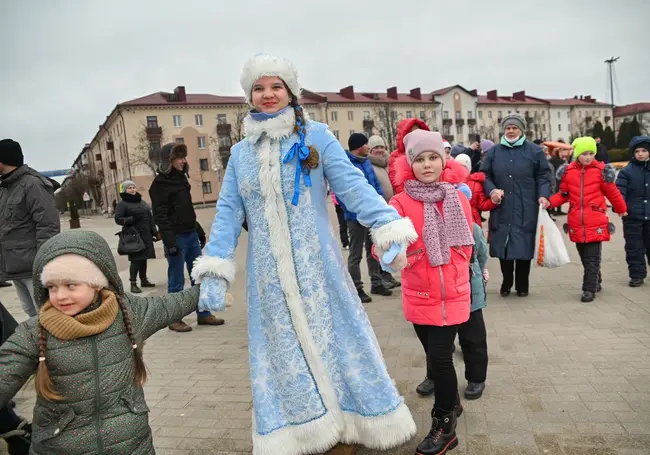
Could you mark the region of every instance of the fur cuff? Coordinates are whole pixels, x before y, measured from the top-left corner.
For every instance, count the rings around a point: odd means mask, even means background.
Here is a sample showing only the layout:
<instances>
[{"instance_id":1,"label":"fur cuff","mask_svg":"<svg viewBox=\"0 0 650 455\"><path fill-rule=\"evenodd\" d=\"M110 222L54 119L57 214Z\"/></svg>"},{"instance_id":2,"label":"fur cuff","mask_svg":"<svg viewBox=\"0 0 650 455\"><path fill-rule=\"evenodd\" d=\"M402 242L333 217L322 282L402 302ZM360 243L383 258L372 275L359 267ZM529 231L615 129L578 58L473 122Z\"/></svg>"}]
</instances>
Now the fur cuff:
<instances>
[{"instance_id":1,"label":"fur cuff","mask_svg":"<svg viewBox=\"0 0 650 455\"><path fill-rule=\"evenodd\" d=\"M229 287L231 287L235 280L236 272L236 265L234 261L217 257L205 256L201 256L194 261L192 272L192 278L196 283L200 283L205 276L212 276L222 278L227 282Z\"/></svg>"},{"instance_id":2,"label":"fur cuff","mask_svg":"<svg viewBox=\"0 0 650 455\"><path fill-rule=\"evenodd\" d=\"M403 246L407 246L417 240L418 236L412 222L409 218L401 218L388 223L376 229L372 229L372 235L373 241L380 250L388 250L391 243L397 243Z\"/></svg>"},{"instance_id":3,"label":"fur cuff","mask_svg":"<svg viewBox=\"0 0 650 455\"><path fill-rule=\"evenodd\" d=\"M614 183L616 179L616 171L614 167L610 164L606 164L603 169L603 178L606 183Z\"/></svg>"}]
</instances>

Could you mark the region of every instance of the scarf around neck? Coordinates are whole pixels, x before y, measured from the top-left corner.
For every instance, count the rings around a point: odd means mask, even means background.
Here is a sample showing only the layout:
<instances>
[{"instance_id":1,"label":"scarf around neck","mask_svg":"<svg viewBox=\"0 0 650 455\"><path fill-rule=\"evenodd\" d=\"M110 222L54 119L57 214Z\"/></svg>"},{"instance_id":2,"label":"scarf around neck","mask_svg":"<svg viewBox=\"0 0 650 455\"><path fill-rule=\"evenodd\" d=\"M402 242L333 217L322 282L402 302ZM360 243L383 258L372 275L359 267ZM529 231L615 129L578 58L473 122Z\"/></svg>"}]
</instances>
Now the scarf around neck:
<instances>
[{"instance_id":1,"label":"scarf around neck","mask_svg":"<svg viewBox=\"0 0 650 455\"><path fill-rule=\"evenodd\" d=\"M47 331L57 338L64 340L73 340L84 337L96 335L104 331L113 324L117 314L119 305L115 294L111 291L104 289L101 293L101 302L97 308L87 312L82 312L74 316L68 316L56 309L48 300L42 308L39 314L39 322Z\"/></svg>"},{"instance_id":2,"label":"scarf around neck","mask_svg":"<svg viewBox=\"0 0 650 455\"><path fill-rule=\"evenodd\" d=\"M290 105L276 112L271 114L257 111L258 110L251 110L249 113L252 118L257 121L262 121L278 117L279 116L284 113L291 108L294 108Z\"/></svg>"},{"instance_id":3,"label":"scarf around neck","mask_svg":"<svg viewBox=\"0 0 650 455\"><path fill-rule=\"evenodd\" d=\"M516 141L512 143L507 140L504 134L501 139L501 145L503 145L509 148L519 147L519 146L523 145L526 139L527 138L523 135Z\"/></svg>"},{"instance_id":4,"label":"scarf around neck","mask_svg":"<svg viewBox=\"0 0 650 455\"><path fill-rule=\"evenodd\" d=\"M377 156L370 154L369 153L368 157L373 165L382 168L386 168L388 165L388 154L387 154L383 156Z\"/></svg>"},{"instance_id":5,"label":"scarf around neck","mask_svg":"<svg viewBox=\"0 0 650 455\"><path fill-rule=\"evenodd\" d=\"M416 180L408 180L405 184L405 190L411 198L424 203L424 219L423 238L430 265L434 267L450 263L450 248L457 246L467 246L474 245L474 239L461 204L456 188L452 184L445 182L423 183ZM441 214L437 203L443 201Z\"/></svg>"}]
</instances>

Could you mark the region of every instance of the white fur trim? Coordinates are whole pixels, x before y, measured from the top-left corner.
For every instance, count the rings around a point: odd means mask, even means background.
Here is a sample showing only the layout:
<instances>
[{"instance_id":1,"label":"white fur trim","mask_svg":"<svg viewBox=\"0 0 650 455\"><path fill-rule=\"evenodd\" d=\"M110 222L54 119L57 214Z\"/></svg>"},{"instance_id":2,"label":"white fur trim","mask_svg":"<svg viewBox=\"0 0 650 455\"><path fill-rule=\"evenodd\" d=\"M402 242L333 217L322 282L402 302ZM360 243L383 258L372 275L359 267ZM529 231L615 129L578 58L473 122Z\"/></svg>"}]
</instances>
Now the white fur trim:
<instances>
[{"instance_id":1,"label":"white fur trim","mask_svg":"<svg viewBox=\"0 0 650 455\"><path fill-rule=\"evenodd\" d=\"M246 139L252 143L256 143L264 133L272 139L282 139L287 138L294 134L295 122L295 114L294 109L290 108L279 116L262 121L256 121L249 114L243 120Z\"/></svg>"},{"instance_id":2,"label":"white fur trim","mask_svg":"<svg viewBox=\"0 0 650 455\"><path fill-rule=\"evenodd\" d=\"M59 281L72 281L85 283L91 286L101 288L109 288L109 283L106 277L96 264L86 257L74 254L66 254L57 257L46 264L42 271L40 279L43 286L47 286L48 283L53 283Z\"/></svg>"},{"instance_id":3,"label":"white fur trim","mask_svg":"<svg viewBox=\"0 0 650 455\"><path fill-rule=\"evenodd\" d=\"M300 98L301 92L297 70L291 62L283 58L267 54L256 54L247 60L243 68L240 78L241 87L244 91L247 103L251 104L251 94L253 85L259 78L267 76L276 76L283 80L293 95Z\"/></svg>"},{"instance_id":4,"label":"white fur trim","mask_svg":"<svg viewBox=\"0 0 650 455\"><path fill-rule=\"evenodd\" d=\"M370 417L363 416L347 412L343 412L345 424L345 430L341 442L348 444L361 444L370 449L384 450L402 445L413 437L417 431L416 425L409 409L403 402L393 411L387 414Z\"/></svg>"},{"instance_id":5,"label":"white fur trim","mask_svg":"<svg viewBox=\"0 0 650 455\"><path fill-rule=\"evenodd\" d=\"M376 229L372 229L372 237L376 247L385 251L389 249L391 243L397 243L403 246L407 246L417 240L418 236L412 222L409 218L402 218L388 223Z\"/></svg>"},{"instance_id":6,"label":"white fur trim","mask_svg":"<svg viewBox=\"0 0 650 455\"><path fill-rule=\"evenodd\" d=\"M219 257L203 256L199 256L194 262L192 270L192 279L199 284L206 275L211 275L219 278L223 278L228 284L230 288L235 281L236 271L236 265L234 261L225 259Z\"/></svg>"}]
</instances>

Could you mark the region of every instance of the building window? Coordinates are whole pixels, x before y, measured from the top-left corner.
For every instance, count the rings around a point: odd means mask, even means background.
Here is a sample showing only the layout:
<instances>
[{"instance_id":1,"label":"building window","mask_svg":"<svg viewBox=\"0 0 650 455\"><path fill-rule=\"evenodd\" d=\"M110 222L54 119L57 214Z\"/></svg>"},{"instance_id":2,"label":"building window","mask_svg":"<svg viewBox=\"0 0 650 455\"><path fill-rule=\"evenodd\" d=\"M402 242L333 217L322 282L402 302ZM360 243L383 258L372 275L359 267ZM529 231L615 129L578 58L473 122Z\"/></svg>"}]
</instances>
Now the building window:
<instances>
[{"instance_id":1,"label":"building window","mask_svg":"<svg viewBox=\"0 0 650 455\"><path fill-rule=\"evenodd\" d=\"M227 118L226 114L217 114L217 124L219 125L223 125L227 124Z\"/></svg>"},{"instance_id":2,"label":"building window","mask_svg":"<svg viewBox=\"0 0 650 455\"><path fill-rule=\"evenodd\" d=\"M150 128L156 128L158 127L157 116L147 116L147 127Z\"/></svg>"},{"instance_id":3,"label":"building window","mask_svg":"<svg viewBox=\"0 0 650 455\"><path fill-rule=\"evenodd\" d=\"M208 159L200 159L200 170L203 171L207 171L209 170L209 166Z\"/></svg>"},{"instance_id":4,"label":"building window","mask_svg":"<svg viewBox=\"0 0 650 455\"><path fill-rule=\"evenodd\" d=\"M332 111L331 114L331 121L337 121L338 119L338 113L336 111Z\"/></svg>"},{"instance_id":5,"label":"building window","mask_svg":"<svg viewBox=\"0 0 650 455\"><path fill-rule=\"evenodd\" d=\"M545 132L546 132L546 124L543 124L542 127L542 131Z\"/></svg>"},{"instance_id":6,"label":"building window","mask_svg":"<svg viewBox=\"0 0 650 455\"><path fill-rule=\"evenodd\" d=\"M579 111L579 117L582 118L582 111Z\"/></svg>"},{"instance_id":7,"label":"building window","mask_svg":"<svg viewBox=\"0 0 650 455\"><path fill-rule=\"evenodd\" d=\"M483 112L482 111L478 111L478 118L481 119L483 118L483 114L482 116Z\"/></svg>"},{"instance_id":8,"label":"building window","mask_svg":"<svg viewBox=\"0 0 650 455\"><path fill-rule=\"evenodd\" d=\"M208 194L212 193L211 182L202 181L202 186L203 194Z\"/></svg>"},{"instance_id":9,"label":"building window","mask_svg":"<svg viewBox=\"0 0 650 455\"><path fill-rule=\"evenodd\" d=\"M448 119L449 117L449 112L447 111L443 111L443 119Z\"/></svg>"},{"instance_id":10,"label":"building window","mask_svg":"<svg viewBox=\"0 0 650 455\"><path fill-rule=\"evenodd\" d=\"M473 114L472 111L467 111L467 117L468 119L472 119L473 118Z\"/></svg>"},{"instance_id":11,"label":"building window","mask_svg":"<svg viewBox=\"0 0 650 455\"><path fill-rule=\"evenodd\" d=\"M561 124L558 124L558 131L562 131L561 126Z\"/></svg>"},{"instance_id":12,"label":"building window","mask_svg":"<svg viewBox=\"0 0 650 455\"><path fill-rule=\"evenodd\" d=\"M457 135L462 136L463 132L463 126L461 125L457 125L456 127L456 131Z\"/></svg>"},{"instance_id":13,"label":"building window","mask_svg":"<svg viewBox=\"0 0 650 455\"><path fill-rule=\"evenodd\" d=\"M571 116L569 111L567 111L567 119L570 119Z\"/></svg>"},{"instance_id":14,"label":"building window","mask_svg":"<svg viewBox=\"0 0 650 455\"><path fill-rule=\"evenodd\" d=\"M598 117L601 117L602 110L601 112L599 109L598 113Z\"/></svg>"},{"instance_id":15,"label":"building window","mask_svg":"<svg viewBox=\"0 0 650 455\"><path fill-rule=\"evenodd\" d=\"M231 140L232 139L228 136L220 136L218 140L219 142L219 146L222 147L229 147L232 145Z\"/></svg>"},{"instance_id":16,"label":"building window","mask_svg":"<svg viewBox=\"0 0 650 455\"><path fill-rule=\"evenodd\" d=\"M353 111L348 111L348 115L347 113L348 119L349 121L353 121L354 119Z\"/></svg>"},{"instance_id":17,"label":"building window","mask_svg":"<svg viewBox=\"0 0 650 455\"><path fill-rule=\"evenodd\" d=\"M451 132L449 125L443 125L443 134L446 135L450 135L450 130Z\"/></svg>"},{"instance_id":18,"label":"building window","mask_svg":"<svg viewBox=\"0 0 650 455\"><path fill-rule=\"evenodd\" d=\"M502 119L503 118L502 111L498 111L498 119Z\"/></svg>"},{"instance_id":19,"label":"building window","mask_svg":"<svg viewBox=\"0 0 650 455\"><path fill-rule=\"evenodd\" d=\"M490 109L488 112L488 118L491 119L492 119L492 112Z\"/></svg>"},{"instance_id":20,"label":"building window","mask_svg":"<svg viewBox=\"0 0 650 455\"><path fill-rule=\"evenodd\" d=\"M184 142L184 138L183 137L179 137L175 139L175 142L181 144L185 143Z\"/></svg>"},{"instance_id":21,"label":"building window","mask_svg":"<svg viewBox=\"0 0 650 455\"><path fill-rule=\"evenodd\" d=\"M179 128L182 126L181 121L181 116L179 115L174 115L173 117L173 121L174 127Z\"/></svg>"},{"instance_id":22,"label":"building window","mask_svg":"<svg viewBox=\"0 0 650 455\"><path fill-rule=\"evenodd\" d=\"M435 120L437 118L437 114L435 108L432 112L432 118Z\"/></svg>"},{"instance_id":23,"label":"building window","mask_svg":"<svg viewBox=\"0 0 650 455\"><path fill-rule=\"evenodd\" d=\"M205 149L206 147L206 140L205 136L199 136L198 138L197 136L198 148L201 149Z\"/></svg>"},{"instance_id":24,"label":"building window","mask_svg":"<svg viewBox=\"0 0 650 455\"><path fill-rule=\"evenodd\" d=\"M461 116L461 112L459 111L455 111L455 119L459 119L463 118Z\"/></svg>"},{"instance_id":25,"label":"building window","mask_svg":"<svg viewBox=\"0 0 650 455\"><path fill-rule=\"evenodd\" d=\"M513 112L510 110L508 110L508 114L511 114Z\"/></svg>"},{"instance_id":26,"label":"building window","mask_svg":"<svg viewBox=\"0 0 650 455\"><path fill-rule=\"evenodd\" d=\"M406 118L411 119L409 118L413 118L412 111L406 111Z\"/></svg>"},{"instance_id":27,"label":"building window","mask_svg":"<svg viewBox=\"0 0 650 455\"><path fill-rule=\"evenodd\" d=\"M333 130L333 134L336 138L338 141L339 137L339 130Z\"/></svg>"},{"instance_id":28,"label":"building window","mask_svg":"<svg viewBox=\"0 0 650 455\"><path fill-rule=\"evenodd\" d=\"M196 116L195 114L195 120L196 126L201 127L203 126L203 117L201 114L197 114Z\"/></svg>"},{"instance_id":29,"label":"building window","mask_svg":"<svg viewBox=\"0 0 650 455\"><path fill-rule=\"evenodd\" d=\"M355 130L350 130L349 133L350 136L354 134L355 132Z\"/></svg>"},{"instance_id":30,"label":"building window","mask_svg":"<svg viewBox=\"0 0 650 455\"><path fill-rule=\"evenodd\" d=\"M159 140L151 140L150 142L149 140L150 150L155 151L160 149L161 148Z\"/></svg>"},{"instance_id":31,"label":"building window","mask_svg":"<svg viewBox=\"0 0 650 455\"><path fill-rule=\"evenodd\" d=\"M316 113L314 112L309 112L309 117L314 120L316 120Z\"/></svg>"},{"instance_id":32,"label":"building window","mask_svg":"<svg viewBox=\"0 0 650 455\"><path fill-rule=\"evenodd\" d=\"M557 116L559 120L561 117L561 113L559 112L557 112Z\"/></svg>"},{"instance_id":33,"label":"building window","mask_svg":"<svg viewBox=\"0 0 650 455\"><path fill-rule=\"evenodd\" d=\"M397 119L397 111L393 110L392 110L390 116L392 121L396 121Z\"/></svg>"},{"instance_id":34,"label":"building window","mask_svg":"<svg viewBox=\"0 0 650 455\"><path fill-rule=\"evenodd\" d=\"M363 114L363 119L366 120L371 120L371 116L370 111L364 111Z\"/></svg>"},{"instance_id":35,"label":"building window","mask_svg":"<svg viewBox=\"0 0 650 455\"><path fill-rule=\"evenodd\" d=\"M541 112L541 117L544 118L545 118L545 116L546 112L544 111Z\"/></svg>"},{"instance_id":36,"label":"building window","mask_svg":"<svg viewBox=\"0 0 650 455\"><path fill-rule=\"evenodd\" d=\"M426 121L426 111L420 111L419 114L419 118L424 121L425 119Z\"/></svg>"}]
</instances>

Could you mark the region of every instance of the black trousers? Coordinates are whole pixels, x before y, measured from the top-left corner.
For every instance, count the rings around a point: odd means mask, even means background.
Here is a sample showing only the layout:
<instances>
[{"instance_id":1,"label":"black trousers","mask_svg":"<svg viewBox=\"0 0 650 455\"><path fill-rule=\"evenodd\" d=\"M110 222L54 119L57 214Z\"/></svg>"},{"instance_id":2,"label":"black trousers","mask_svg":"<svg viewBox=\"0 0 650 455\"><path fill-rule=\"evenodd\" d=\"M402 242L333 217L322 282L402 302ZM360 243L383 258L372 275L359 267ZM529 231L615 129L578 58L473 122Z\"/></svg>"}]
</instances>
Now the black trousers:
<instances>
[{"instance_id":1,"label":"black trousers","mask_svg":"<svg viewBox=\"0 0 650 455\"><path fill-rule=\"evenodd\" d=\"M468 321L458 326L458 332L459 342L463 355L465 366L465 377L468 382L480 383L485 382L486 378L488 362L488 354L486 329L482 309L471 312Z\"/></svg>"},{"instance_id":2,"label":"black trousers","mask_svg":"<svg viewBox=\"0 0 650 455\"><path fill-rule=\"evenodd\" d=\"M9 402L6 406L0 409L0 434L7 433L17 428L22 421L16 414L13 408L14 406L13 402Z\"/></svg>"},{"instance_id":3,"label":"black trousers","mask_svg":"<svg viewBox=\"0 0 650 455\"><path fill-rule=\"evenodd\" d=\"M646 259L650 264L650 220L637 220L623 219L623 232L625 240L625 251L629 274L630 279L645 279L647 275Z\"/></svg>"},{"instance_id":4,"label":"black trousers","mask_svg":"<svg viewBox=\"0 0 650 455\"><path fill-rule=\"evenodd\" d=\"M595 293L602 280L600 270L601 264L602 242L592 242L590 243L576 243L576 247L580 256L584 271L583 274L583 281L582 290Z\"/></svg>"},{"instance_id":5,"label":"black trousers","mask_svg":"<svg viewBox=\"0 0 650 455\"><path fill-rule=\"evenodd\" d=\"M381 276L379 263L372 255L372 240L370 234L370 230L356 221L347 221L350 238L348 262L348 268L352 279L357 289L363 289L363 282L361 278L360 265L363 256L364 246L365 248L367 264L371 280L371 286L375 288L383 285L383 281Z\"/></svg>"},{"instance_id":6,"label":"black trousers","mask_svg":"<svg viewBox=\"0 0 650 455\"><path fill-rule=\"evenodd\" d=\"M136 282L138 273L141 281L147 279L147 260L141 260L137 261L130 261L130 282Z\"/></svg>"},{"instance_id":7,"label":"black trousers","mask_svg":"<svg viewBox=\"0 0 650 455\"><path fill-rule=\"evenodd\" d=\"M452 411L458 399L458 383L456 373L453 362L453 354L452 350L459 327L458 325L450 326L431 326L414 324L415 330L425 349L428 364L430 361L432 370L429 378L434 381L434 411ZM438 414L444 414L444 412L439 412Z\"/></svg>"},{"instance_id":8,"label":"black trousers","mask_svg":"<svg viewBox=\"0 0 650 455\"><path fill-rule=\"evenodd\" d=\"M511 290L513 283L517 292L529 292L529 279L531 264L531 260L508 260L500 259L500 265L503 278L501 289L503 291Z\"/></svg>"},{"instance_id":9,"label":"black trousers","mask_svg":"<svg viewBox=\"0 0 650 455\"><path fill-rule=\"evenodd\" d=\"M335 209L339 225L339 232L341 243L343 247L348 247L349 245L348 227L344 216L344 212L340 205L335 205Z\"/></svg>"}]
</instances>

